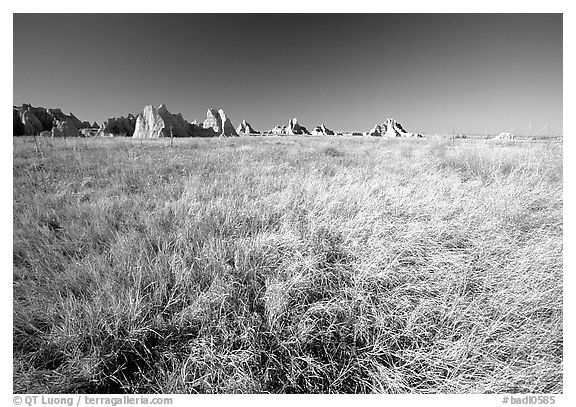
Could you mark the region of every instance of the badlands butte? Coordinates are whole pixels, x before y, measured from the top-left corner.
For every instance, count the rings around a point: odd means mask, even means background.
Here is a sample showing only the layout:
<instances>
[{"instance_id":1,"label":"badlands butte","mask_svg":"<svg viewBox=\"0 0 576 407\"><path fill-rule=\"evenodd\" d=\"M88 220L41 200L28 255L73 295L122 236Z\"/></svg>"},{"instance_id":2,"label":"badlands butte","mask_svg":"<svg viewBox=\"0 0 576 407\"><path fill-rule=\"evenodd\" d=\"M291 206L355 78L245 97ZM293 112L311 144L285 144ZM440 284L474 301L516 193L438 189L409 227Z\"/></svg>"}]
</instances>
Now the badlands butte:
<instances>
[{"instance_id":1,"label":"badlands butte","mask_svg":"<svg viewBox=\"0 0 576 407\"><path fill-rule=\"evenodd\" d=\"M96 122L81 121L72 113L64 114L61 109L53 108L34 107L29 104L13 107L13 136L34 135L53 137L115 137L119 136L137 138L192 137L224 137L257 136L308 135L341 135L387 137L424 137L419 133L407 132L402 125L392 118L388 119L383 123L374 125L368 132L338 132L331 130L324 124L317 125L311 130L299 123L297 118L290 119L286 125L277 125L269 131L257 131L245 119L235 128L230 118L222 109L209 108L202 124L195 120L189 122L179 113L173 115L163 103L157 108L149 104L137 116L131 115L109 118L99 126Z\"/></svg>"}]
</instances>

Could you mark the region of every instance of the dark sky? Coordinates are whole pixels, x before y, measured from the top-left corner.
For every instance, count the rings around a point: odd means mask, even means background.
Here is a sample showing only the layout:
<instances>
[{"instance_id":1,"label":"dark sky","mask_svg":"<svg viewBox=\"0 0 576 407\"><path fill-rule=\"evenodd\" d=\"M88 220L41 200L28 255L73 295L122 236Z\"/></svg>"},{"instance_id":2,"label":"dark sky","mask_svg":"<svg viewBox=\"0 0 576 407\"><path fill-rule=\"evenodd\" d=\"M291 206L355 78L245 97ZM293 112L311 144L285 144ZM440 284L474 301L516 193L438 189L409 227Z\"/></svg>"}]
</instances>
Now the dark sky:
<instances>
[{"instance_id":1,"label":"dark sky","mask_svg":"<svg viewBox=\"0 0 576 407\"><path fill-rule=\"evenodd\" d=\"M397 118L408 131L437 132L487 132L508 131L526 133L530 125L533 132L548 124L553 130L562 131L562 14L178 14L14 14L14 105L25 102L45 107L60 107L84 120L100 122L108 117L139 113L145 105L165 103L172 113L180 112L189 120L204 120L208 107L223 107L236 126L243 118L259 130L267 130L294 117L309 128L322 123L333 129L366 131L390 117Z\"/></svg>"}]
</instances>

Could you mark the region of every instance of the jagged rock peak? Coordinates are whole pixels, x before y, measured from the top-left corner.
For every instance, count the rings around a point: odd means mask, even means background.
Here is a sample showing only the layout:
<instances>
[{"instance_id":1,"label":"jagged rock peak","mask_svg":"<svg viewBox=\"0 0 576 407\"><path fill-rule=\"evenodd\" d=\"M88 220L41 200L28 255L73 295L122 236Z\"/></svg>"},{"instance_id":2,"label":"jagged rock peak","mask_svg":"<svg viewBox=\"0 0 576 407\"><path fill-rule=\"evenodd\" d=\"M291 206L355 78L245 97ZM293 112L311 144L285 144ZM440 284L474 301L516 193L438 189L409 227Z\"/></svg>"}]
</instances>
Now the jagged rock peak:
<instances>
[{"instance_id":1,"label":"jagged rock peak","mask_svg":"<svg viewBox=\"0 0 576 407\"><path fill-rule=\"evenodd\" d=\"M333 135L335 134L334 131L333 131L329 129L323 124L319 126L316 126L311 133L314 135Z\"/></svg>"},{"instance_id":2,"label":"jagged rock peak","mask_svg":"<svg viewBox=\"0 0 576 407\"><path fill-rule=\"evenodd\" d=\"M306 128L306 127L300 125L297 118L293 118L289 120L288 129L288 134L293 135L302 135L304 134L309 135L310 133Z\"/></svg>"},{"instance_id":3,"label":"jagged rock peak","mask_svg":"<svg viewBox=\"0 0 576 407\"><path fill-rule=\"evenodd\" d=\"M186 121L180 113L176 114L170 113L166 105L162 103L157 109L152 105L147 105L136 119L136 123L134 131L133 138L149 138L172 137L186 137L192 135L192 124Z\"/></svg>"},{"instance_id":4,"label":"jagged rock peak","mask_svg":"<svg viewBox=\"0 0 576 407\"><path fill-rule=\"evenodd\" d=\"M60 123L67 121L72 124L78 129L90 127L90 123L80 121L74 114L70 113L67 115L63 113L61 109L57 108L51 108L35 107L30 104L23 103L22 106L13 106L13 116L14 136L39 134L43 131L51 132L53 128L57 128Z\"/></svg>"},{"instance_id":5,"label":"jagged rock peak","mask_svg":"<svg viewBox=\"0 0 576 407\"><path fill-rule=\"evenodd\" d=\"M393 118L388 118L382 125L378 124L373 127L369 132L365 133L366 136L387 137L422 137L422 135L418 133L407 132L401 124Z\"/></svg>"},{"instance_id":6,"label":"jagged rock peak","mask_svg":"<svg viewBox=\"0 0 576 407\"><path fill-rule=\"evenodd\" d=\"M108 118L102 125L96 134L98 136L124 136L131 137L133 136L136 124L136 118L132 114L128 114L127 117L121 116L117 118L116 117ZM96 123L93 124L97 125Z\"/></svg>"},{"instance_id":7,"label":"jagged rock peak","mask_svg":"<svg viewBox=\"0 0 576 407\"><path fill-rule=\"evenodd\" d=\"M203 127L206 129L212 129L218 135L222 137L239 136L231 121L227 116L223 109L211 108L207 110L207 115L206 119L203 123Z\"/></svg>"},{"instance_id":8,"label":"jagged rock peak","mask_svg":"<svg viewBox=\"0 0 576 407\"><path fill-rule=\"evenodd\" d=\"M236 131L238 134L243 135L260 134L260 132L252 128L252 126L245 120L243 120L237 128Z\"/></svg>"}]
</instances>

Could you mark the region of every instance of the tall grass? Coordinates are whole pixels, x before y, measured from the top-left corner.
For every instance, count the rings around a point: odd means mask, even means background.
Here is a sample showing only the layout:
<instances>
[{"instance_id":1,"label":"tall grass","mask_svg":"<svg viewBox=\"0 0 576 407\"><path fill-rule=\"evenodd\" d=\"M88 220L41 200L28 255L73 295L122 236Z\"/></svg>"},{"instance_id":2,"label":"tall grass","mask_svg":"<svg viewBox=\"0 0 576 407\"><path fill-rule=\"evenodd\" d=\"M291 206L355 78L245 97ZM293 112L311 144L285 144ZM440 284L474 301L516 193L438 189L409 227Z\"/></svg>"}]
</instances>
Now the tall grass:
<instances>
[{"instance_id":1,"label":"tall grass","mask_svg":"<svg viewBox=\"0 0 576 407\"><path fill-rule=\"evenodd\" d=\"M482 142L442 143L432 140L391 140L289 137L224 140L201 139L165 141L97 140L40 141L43 154L38 154L33 139L14 140L14 392L158 392L167 393L244 392L382 392L386 393L507 392L562 392L562 145Z\"/></svg>"}]
</instances>

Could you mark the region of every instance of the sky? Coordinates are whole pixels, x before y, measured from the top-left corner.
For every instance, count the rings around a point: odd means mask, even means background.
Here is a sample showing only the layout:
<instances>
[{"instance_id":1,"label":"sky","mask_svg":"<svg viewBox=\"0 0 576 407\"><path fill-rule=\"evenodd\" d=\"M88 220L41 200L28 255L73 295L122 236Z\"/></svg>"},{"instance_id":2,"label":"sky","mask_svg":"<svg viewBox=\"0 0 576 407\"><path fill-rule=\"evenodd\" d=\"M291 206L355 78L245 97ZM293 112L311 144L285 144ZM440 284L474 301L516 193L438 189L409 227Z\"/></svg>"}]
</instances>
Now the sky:
<instances>
[{"instance_id":1,"label":"sky","mask_svg":"<svg viewBox=\"0 0 576 407\"><path fill-rule=\"evenodd\" d=\"M562 14L13 14L13 103L47 107L58 107L84 120L101 122L107 118L137 114L148 104L166 104L171 113L182 113L187 120L204 121L208 107L223 108L235 126L245 119L257 130L265 131L294 117L309 129L322 123L334 130L366 131L390 117L397 119L409 131L431 133L492 133L510 131L519 134L534 133L547 126L545 131L562 132Z\"/></svg>"}]
</instances>

